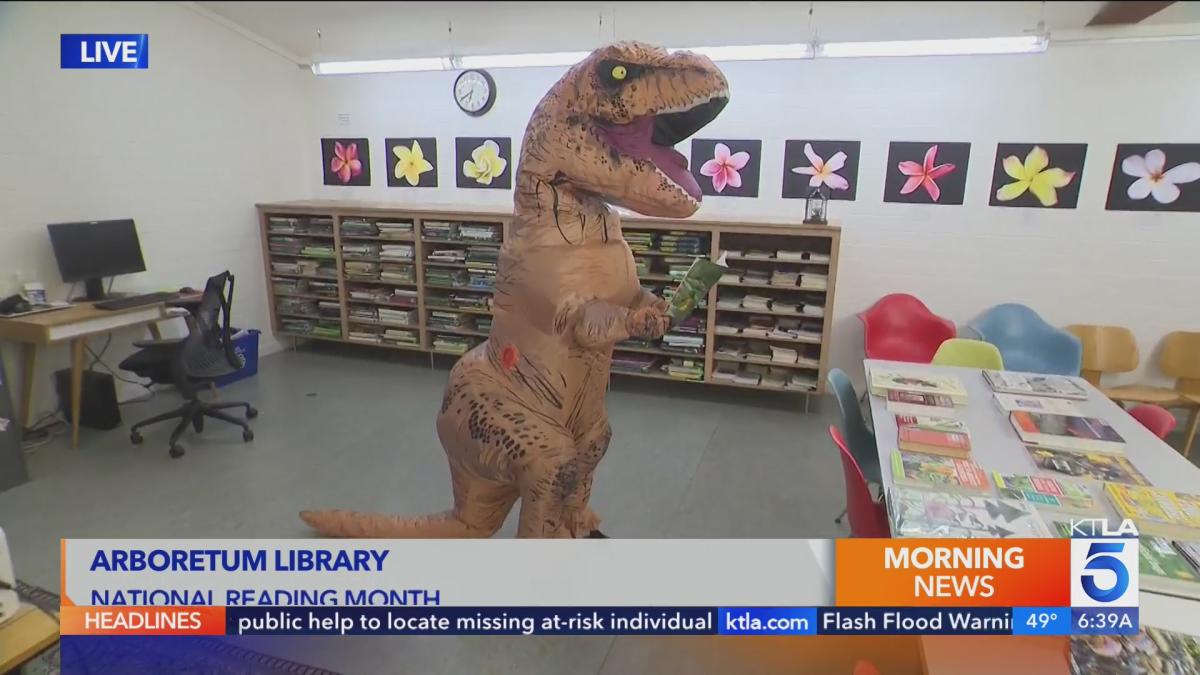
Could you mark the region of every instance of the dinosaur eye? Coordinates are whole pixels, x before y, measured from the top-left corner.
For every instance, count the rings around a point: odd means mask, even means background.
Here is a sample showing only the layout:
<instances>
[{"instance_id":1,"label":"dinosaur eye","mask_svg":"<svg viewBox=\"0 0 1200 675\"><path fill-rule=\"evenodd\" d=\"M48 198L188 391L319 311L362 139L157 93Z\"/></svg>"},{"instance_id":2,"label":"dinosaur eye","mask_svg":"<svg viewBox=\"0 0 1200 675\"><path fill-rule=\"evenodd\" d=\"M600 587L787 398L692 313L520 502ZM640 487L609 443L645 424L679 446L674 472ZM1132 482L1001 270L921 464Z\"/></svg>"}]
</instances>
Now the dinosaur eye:
<instances>
[{"instance_id":1,"label":"dinosaur eye","mask_svg":"<svg viewBox=\"0 0 1200 675\"><path fill-rule=\"evenodd\" d=\"M628 73L627 68L622 65L618 65L612 68L611 74L614 79L619 81L625 79Z\"/></svg>"}]
</instances>

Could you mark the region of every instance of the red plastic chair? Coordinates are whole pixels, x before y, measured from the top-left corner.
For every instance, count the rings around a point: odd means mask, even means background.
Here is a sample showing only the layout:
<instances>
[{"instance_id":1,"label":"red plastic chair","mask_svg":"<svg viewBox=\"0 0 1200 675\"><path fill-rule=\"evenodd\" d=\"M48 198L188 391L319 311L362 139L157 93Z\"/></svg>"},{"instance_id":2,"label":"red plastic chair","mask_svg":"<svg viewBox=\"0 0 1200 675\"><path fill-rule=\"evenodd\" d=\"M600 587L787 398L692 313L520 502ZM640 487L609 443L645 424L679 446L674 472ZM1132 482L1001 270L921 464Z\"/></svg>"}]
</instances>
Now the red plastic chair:
<instances>
[{"instance_id":1,"label":"red plastic chair","mask_svg":"<svg viewBox=\"0 0 1200 675\"><path fill-rule=\"evenodd\" d=\"M1177 421L1172 413L1161 406L1146 404L1136 406L1128 411L1130 415L1136 419L1159 438L1163 439L1176 428Z\"/></svg>"},{"instance_id":2,"label":"red plastic chair","mask_svg":"<svg viewBox=\"0 0 1200 675\"><path fill-rule=\"evenodd\" d=\"M829 434L840 450L843 465L848 515L852 536L859 538L890 538L890 528L885 505L873 500L867 482L856 460L849 450L841 433L836 426L829 426Z\"/></svg>"},{"instance_id":3,"label":"red plastic chair","mask_svg":"<svg viewBox=\"0 0 1200 675\"><path fill-rule=\"evenodd\" d=\"M957 329L955 323L933 313L921 300L909 294L897 293L883 296L870 308L857 314L864 325L865 354L868 358L921 363L930 363L938 348L945 340L956 337Z\"/></svg>"}]
</instances>

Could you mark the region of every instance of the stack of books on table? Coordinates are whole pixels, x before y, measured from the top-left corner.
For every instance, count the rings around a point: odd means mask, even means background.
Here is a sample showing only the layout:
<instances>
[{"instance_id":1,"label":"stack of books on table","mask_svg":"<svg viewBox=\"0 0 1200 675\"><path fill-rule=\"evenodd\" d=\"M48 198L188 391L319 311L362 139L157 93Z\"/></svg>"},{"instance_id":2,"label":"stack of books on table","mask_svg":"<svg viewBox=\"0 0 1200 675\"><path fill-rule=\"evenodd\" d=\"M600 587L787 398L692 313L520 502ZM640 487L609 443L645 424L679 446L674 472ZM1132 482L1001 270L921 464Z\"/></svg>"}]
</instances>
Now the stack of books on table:
<instances>
[{"instance_id":1,"label":"stack of books on table","mask_svg":"<svg viewBox=\"0 0 1200 675\"><path fill-rule=\"evenodd\" d=\"M398 309L383 307L377 308L379 320L383 323L406 326L416 326L418 323L417 313L415 309Z\"/></svg>"},{"instance_id":2,"label":"stack of books on table","mask_svg":"<svg viewBox=\"0 0 1200 675\"><path fill-rule=\"evenodd\" d=\"M1005 474L993 471L992 475L999 497L1027 502L1037 508L1084 515L1097 515L1100 507L1087 485L1077 481L1056 479L1048 476L1015 474Z\"/></svg>"},{"instance_id":3,"label":"stack of books on table","mask_svg":"<svg viewBox=\"0 0 1200 675\"><path fill-rule=\"evenodd\" d=\"M895 486L888 493L888 510L891 515L893 536L925 538L1043 538L1051 536L1051 532L1036 510L1024 502L992 497L929 491Z\"/></svg>"},{"instance_id":4,"label":"stack of books on table","mask_svg":"<svg viewBox=\"0 0 1200 675\"><path fill-rule=\"evenodd\" d=\"M906 415L895 415L898 432L897 447L903 451L919 452L959 458L970 457L971 441L969 430L963 421L947 417L933 417Z\"/></svg>"},{"instance_id":5,"label":"stack of books on table","mask_svg":"<svg viewBox=\"0 0 1200 675\"><path fill-rule=\"evenodd\" d=\"M783 261L800 262L827 263L831 260L829 254L805 251L777 250L775 254L776 259Z\"/></svg>"},{"instance_id":6,"label":"stack of books on table","mask_svg":"<svg viewBox=\"0 0 1200 675\"><path fill-rule=\"evenodd\" d=\"M433 347L435 351L457 354L464 354L470 349L473 344L471 340L465 337L449 334L436 334L433 340Z\"/></svg>"},{"instance_id":7,"label":"stack of books on table","mask_svg":"<svg viewBox=\"0 0 1200 675\"><path fill-rule=\"evenodd\" d=\"M650 232L641 232L627 231L623 233L624 238L632 252L642 252L655 250L655 235Z\"/></svg>"},{"instance_id":8,"label":"stack of books on table","mask_svg":"<svg viewBox=\"0 0 1200 675\"><path fill-rule=\"evenodd\" d=\"M612 358L611 369L615 372L649 373L657 369L661 362L661 357L646 354L623 352L615 352Z\"/></svg>"},{"instance_id":9,"label":"stack of books on table","mask_svg":"<svg viewBox=\"0 0 1200 675\"><path fill-rule=\"evenodd\" d=\"M495 271L498 267L499 249L493 247L475 246L469 246L467 250L466 261L467 268Z\"/></svg>"},{"instance_id":10,"label":"stack of books on table","mask_svg":"<svg viewBox=\"0 0 1200 675\"><path fill-rule=\"evenodd\" d=\"M382 333L378 328L361 325L352 325L347 334L348 339L355 342L378 344L382 342Z\"/></svg>"},{"instance_id":11,"label":"stack of books on table","mask_svg":"<svg viewBox=\"0 0 1200 675\"><path fill-rule=\"evenodd\" d=\"M378 258L380 255L380 245L376 243L366 242L358 242L354 243L342 243L342 254L344 259L365 258Z\"/></svg>"},{"instance_id":12,"label":"stack of books on table","mask_svg":"<svg viewBox=\"0 0 1200 675\"><path fill-rule=\"evenodd\" d=\"M1086 390L1077 379L1065 376L1022 373L1004 371L984 370L983 374L993 391L1001 393L1085 400L1088 396Z\"/></svg>"},{"instance_id":13,"label":"stack of books on table","mask_svg":"<svg viewBox=\"0 0 1200 675\"><path fill-rule=\"evenodd\" d=\"M268 234L293 234L301 231L299 218L293 217L271 216L268 219Z\"/></svg>"},{"instance_id":14,"label":"stack of books on table","mask_svg":"<svg viewBox=\"0 0 1200 675\"><path fill-rule=\"evenodd\" d=\"M870 371L869 390L872 395L887 397L889 391L898 391L921 394L933 394L947 397L957 406L962 406L968 403L967 391L957 376L933 373L921 370L902 370L885 367L872 367Z\"/></svg>"},{"instance_id":15,"label":"stack of books on table","mask_svg":"<svg viewBox=\"0 0 1200 675\"><path fill-rule=\"evenodd\" d=\"M384 343L414 347L419 346L419 336L417 332L418 331L386 327L382 334L382 339Z\"/></svg>"},{"instance_id":16,"label":"stack of books on table","mask_svg":"<svg viewBox=\"0 0 1200 675\"><path fill-rule=\"evenodd\" d=\"M370 221L358 219L342 219L340 227L341 234L345 237L374 237L379 235L380 231L376 224Z\"/></svg>"},{"instance_id":17,"label":"stack of books on table","mask_svg":"<svg viewBox=\"0 0 1200 675\"><path fill-rule=\"evenodd\" d=\"M1132 520L1137 526L1140 533L1187 540L1200 540L1200 494L1183 493L1157 488L1109 483L1104 486L1105 494L1120 518Z\"/></svg>"},{"instance_id":18,"label":"stack of books on table","mask_svg":"<svg viewBox=\"0 0 1200 675\"><path fill-rule=\"evenodd\" d=\"M470 331L474 328L471 316L462 313L442 311L431 311L429 317L429 329L436 329L463 330Z\"/></svg>"},{"instance_id":19,"label":"stack of books on table","mask_svg":"<svg viewBox=\"0 0 1200 675\"><path fill-rule=\"evenodd\" d=\"M704 364L703 359L674 357L669 360L665 367L666 374L672 378L690 381L702 381L704 377Z\"/></svg>"},{"instance_id":20,"label":"stack of books on table","mask_svg":"<svg viewBox=\"0 0 1200 675\"><path fill-rule=\"evenodd\" d=\"M377 307L373 305L358 304L353 302L349 304L348 315L350 319L372 323L378 322L379 318Z\"/></svg>"},{"instance_id":21,"label":"stack of books on table","mask_svg":"<svg viewBox=\"0 0 1200 675\"><path fill-rule=\"evenodd\" d=\"M332 258L336 255L332 243L315 242L311 240L302 247L300 254L307 257L320 258Z\"/></svg>"},{"instance_id":22,"label":"stack of books on table","mask_svg":"<svg viewBox=\"0 0 1200 675\"><path fill-rule=\"evenodd\" d=\"M413 238L414 228L412 221L378 221L376 225L378 229L378 236L383 239L389 239L398 240L409 239Z\"/></svg>"},{"instance_id":23,"label":"stack of books on table","mask_svg":"<svg viewBox=\"0 0 1200 675\"><path fill-rule=\"evenodd\" d=\"M414 308L418 306L418 298L416 290L403 288L393 288L385 301L389 304L402 307Z\"/></svg>"},{"instance_id":24,"label":"stack of books on table","mask_svg":"<svg viewBox=\"0 0 1200 675\"><path fill-rule=\"evenodd\" d=\"M499 225L479 223L461 223L458 228L458 236L460 239L484 243L499 243L501 239L501 228Z\"/></svg>"},{"instance_id":25,"label":"stack of books on table","mask_svg":"<svg viewBox=\"0 0 1200 675\"><path fill-rule=\"evenodd\" d=\"M892 453L891 462L893 480L899 485L923 488L954 493L970 493L981 494L990 493L991 487L986 471L969 459L915 452L904 452L897 450Z\"/></svg>"},{"instance_id":26,"label":"stack of books on table","mask_svg":"<svg viewBox=\"0 0 1200 675\"><path fill-rule=\"evenodd\" d=\"M1200 673L1200 637L1142 624L1141 630L1135 635L1072 635L1069 640L1070 675L1176 675Z\"/></svg>"},{"instance_id":27,"label":"stack of books on table","mask_svg":"<svg viewBox=\"0 0 1200 675\"><path fill-rule=\"evenodd\" d=\"M384 261L412 261L414 258L414 245L405 243L403 244L396 244L386 243L381 246L379 254L380 259Z\"/></svg>"},{"instance_id":28,"label":"stack of books on table","mask_svg":"<svg viewBox=\"0 0 1200 675\"><path fill-rule=\"evenodd\" d=\"M443 286L467 287L469 280L469 276L466 270L434 267L427 267L425 270L425 283Z\"/></svg>"},{"instance_id":29,"label":"stack of books on table","mask_svg":"<svg viewBox=\"0 0 1200 675\"><path fill-rule=\"evenodd\" d=\"M304 246L304 240L293 237L273 236L269 238L269 250L271 254L292 255L299 255Z\"/></svg>"},{"instance_id":30,"label":"stack of books on table","mask_svg":"<svg viewBox=\"0 0 1200 675\"><path fill-rule=\"evenodd\" d=\"M459 248L444 248L432 251L427 256L427 260L432 262L461 264L465 263L467 259L467 252Z\"/></svg>"},{"instance_id":31,"label":"stack of books on table","mask_svg":"<svg viewBox=\"0 0 1200 675\"><path fill-rule=\"evenodd\" d=\"M693 256L707 256L710 250L709 238L707 234L681 231L669 231L659 236L659 250L669 253L687 254Z\"/></svg>"},{"instance_id":32,"label":"stack of books on table","mask_svg":"<svg viewBox=\"0 0 1200 675\"><path fill-rule=\"evenodd\" d=\"M1200 541L1176 540L1144 534L1139 534L1139 588L1143 591L1150 591L1193 599L1200 599ZM1056 523L1062 536L1069 537L1073 534L1068 523Z\"/></svg>"},{"instance_id":33,"label":"stack of books on table","mask_svg":"<svg viewBox=\"0 0 1200 675\"><path fill-rule=\"evenodd\" d=\"M453 223L442 221L435 221L427 220L422 222L422 236L429 239L450 240L455 238L456 228Z\"/></svg>"},{"instance_id":34,"label":"stack of books on table","mask_svg":"<svg viewBox=\"0 0 1200 675\"><path fill-rule=\"evenodd\" d=\"M416 280L415 273L415 266L408 264L385 263L381 265L380 274L380 280L393 283L414 284Z\"/></svg>"},{"instance_id":35,"label":"stack of books on table","mask_svg":"<svg viewBox=\"0 0 1200 675\"><path fill-rule=\"evenodd\" d=\"M344 268L347 279L372 280L378 280L380 273L380 264L376 262L356 261L344 261Z\"/></svg>"},{"instance_id":36,"label":"stack of books on table","mask_svg":"<svg viewBox=\"0 0 1200 675\"><path fill-rule=\"evenodd\" d=\"M1091 481L1148 486L1149 482L1131 462L1121 454L1079 452L1027 446L1026 451L1037 468L1050 473Z\"/></svg>"}]
</instances>

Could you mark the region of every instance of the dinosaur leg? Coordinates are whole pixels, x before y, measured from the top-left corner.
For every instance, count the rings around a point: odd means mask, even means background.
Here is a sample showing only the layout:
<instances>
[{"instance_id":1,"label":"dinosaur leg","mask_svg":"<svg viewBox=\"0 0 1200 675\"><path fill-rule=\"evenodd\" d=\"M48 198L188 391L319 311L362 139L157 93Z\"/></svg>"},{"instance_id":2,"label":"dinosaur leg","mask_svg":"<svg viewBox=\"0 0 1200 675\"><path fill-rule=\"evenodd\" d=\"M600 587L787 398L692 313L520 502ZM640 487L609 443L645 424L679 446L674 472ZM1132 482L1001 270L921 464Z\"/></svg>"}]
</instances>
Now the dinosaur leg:
<instances>
[{"instance_id":1,"label":"dinosaur leg","mask_svg":"<svg viewBox=\"0 0 1200 675\"><path fill-rule=\"evenodd\" d=\"M574 525L573 515L568 514L567 499L578 489L580 477L580 467L574 440L565 429L540 431L537 452L526 456L525 460L519 464L517 474L521 497L520 519L517 536L539 538L571 538Z\"/></svg>"},{"instance_id":2,"label":"dinosaur leg","mask_svg":"<svg viewBox=\"0 0 1200 675\"><path fill-rule=\"evenodd\" d=\"M575 490L567 497L567 507L570 526L575 537L587 537L598 530L601 520L599 516L588 506L595 469L607 451L613 432L605 416L577 441L578 456L581 475Z\"/></svg>"}]
</instances>

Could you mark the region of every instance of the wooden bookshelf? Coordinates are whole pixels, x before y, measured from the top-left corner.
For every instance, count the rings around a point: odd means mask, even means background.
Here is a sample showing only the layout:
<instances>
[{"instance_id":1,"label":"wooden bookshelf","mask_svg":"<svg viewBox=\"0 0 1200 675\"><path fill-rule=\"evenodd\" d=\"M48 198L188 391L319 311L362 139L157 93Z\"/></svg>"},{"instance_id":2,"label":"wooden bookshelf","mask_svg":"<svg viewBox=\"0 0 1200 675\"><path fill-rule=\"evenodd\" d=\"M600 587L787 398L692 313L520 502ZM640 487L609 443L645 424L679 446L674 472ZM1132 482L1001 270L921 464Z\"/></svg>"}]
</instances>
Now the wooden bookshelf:
<instances>
[{"instance_id":1,"label":"wooden bookshelf","mask_svg":"<svg viewBox=\"0 0 1200 675\"><path fill-rule=\"evenodd\" d=\"M474 270L465 262L428 260L429 253L441 249L499 249L511 224L510 212L325 200L257 204L273 329L277 335L298 339L314 339L434 354L458 354L434 347L434 338L465 340L472 347L488 335L475 323L492 312L477 306L451 307L444 302L451 293L488 297L493 289L443 281L469 279ZM634 258L647 264L637 275L642 284L660 294L677 286L679 273L695 256L715 259L727 250L726 265L739 273L738 281L726 280L715 286L697 314L704 322L700 333L678 333L703 340L701 354L680 354L658 340L648 345L616 345L613 357L634 356L654 359L646 372L612 370L617 375L775 392L809 394L823 392L828 363L841 228L781 222L737 222L655 219L623 215L621 224L626 235L642 233L641 242L650 241L649 250L634 250ZM297 315L307 315L321 301L340 303L341 321L321 318L322 325L340 328L340 338L295 331ZM431 222L469 223L493 227L500 234L497 242L430 236L424 225ZM790 384L784 387L738 383L714 377L716 367L769 370ZM347 263L412 267L413 282L396 282L346 275ZM417 292L416 307L408 307L381 299L351 299L347 287L357 284ZM733 341L761 354L773 347L793 350L799 355L796 364L718 354L718 347ZM343 245L412 245L412 261L343 254ZM416 311L412 326L350 316L351 305ZM342 232L347 221L412 223L412 233L396 236ZM389 328L414 332L419 345L349 338L351 328L381 331ZM716 324L747 325L791 326L796 332L786 337L716 333ZM289 237L315 245L332 245L332 258L272 249L272 237ZM730 304L728 299L747 295L766 296L772 304L797 305L798 312L749 308ZM702 365L702 381L668 376L665 366L676 358ZM272 262L295 263L302 261L325 265L324 274L272 270ZM431 324L431 312L457 312L463 317L460 326L441 328ZM306 289L309 282L337 284L338 296L323 296ZM778 250L811 252L812 260L775 259ZM800 274L796 285L770 282L776 272ZM272 232L272 218L284 220L298 232ZM801 310L805 304L824 307L819 317ZM330 232L309 232L306 228L331 225ZM726 307L717 306L720 298L726 298ZM756 281L745 278L757 270ZM329 264L337 273L327 277ZM432 270L437 281L426 281ZM644 242L630 248L646 248Z\"/></svg>"}]
</instances>

